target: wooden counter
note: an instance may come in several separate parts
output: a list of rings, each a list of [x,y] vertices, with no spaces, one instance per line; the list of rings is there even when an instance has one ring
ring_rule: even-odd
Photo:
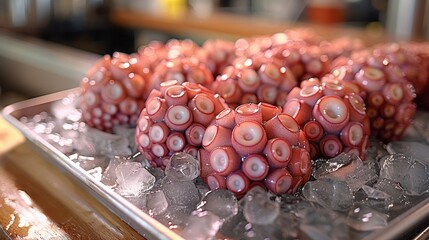
[[[47,161],[34,152],[21,134],[4,120],[0,116],[0,226],[0,239],[10,238],[15,239],[132,239],[145,239],[86,192],[78,185]]]
[[[290,23],[270,20],[254,16],[230,14],[230,13],[215,12],[208,16],[203,17],[190,13],[185,13],[181,15],[173,16],[165,14],[156,14],[145,12],[140,12],[123,9],[115,9],[110,15],[111,21],[118,26],[133,29],[147,29],[174,34],[180,34],[189,36],[198,34],[210,38],[216,37],[221,38],[230,38],[248,37],[260,35],[270,35],[277,32],[281,32],[291,28],[310,28],[314,29],[316,33],[327,39],[338,37],[346,36],[363,38],[369,44],[377,43],[385,40],[385,35],[381,29],[368,29],[337,26],[311,25],[307,23]]]

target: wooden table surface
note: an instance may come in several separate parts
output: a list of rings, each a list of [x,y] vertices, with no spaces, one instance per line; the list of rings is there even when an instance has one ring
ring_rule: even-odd
[[[81,187],[36,153],[22,135],[13,127],[0,117],[0,239],[113,239],[145,239],[85,191]]]

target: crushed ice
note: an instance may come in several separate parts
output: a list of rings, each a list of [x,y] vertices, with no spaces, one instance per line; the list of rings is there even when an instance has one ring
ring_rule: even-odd
[[[364,160],[344,153],[332,159],[315,159],[313,177],[296,195],[273,195],[258,187],[252,189],[239,200],[231,192],[221,189],[210,191],[199,177],[199,161],[192,156],[184,153],[173,154],[164,172],[157,168],[152,168],[142,156],[131,154],[136,152],[134,142],[134,128],[116,127],[113,135],[90,128],[80,121],[81,114],[75,109],[72,96],[54,104],[50,112],[43,112],[30,117],[21,117],[21,122],[66,155],[72,161],[106,186],[111,188],[137,207],[172,229],[181,229],[182,236],[186,239],[215,239],[221,236],[230,239],[296,239],[301,237],[307,239],[347,239],[360,238],[372,231],[386,227],[393,216],[397,216],[416,204],[422,196],[427,196],[429,189],[429,126],[427,122],[428,114],[420,112],[416,114],[416,119],[407,131],[402,141],[392,142],[386,146],[373,140]]]

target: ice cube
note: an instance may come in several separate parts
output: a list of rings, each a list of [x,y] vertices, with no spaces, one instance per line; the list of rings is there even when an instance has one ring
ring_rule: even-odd
[[[219,231],[221,234],[227,238],[238,239],[244,239],[245,226],[249,223],[247,221],[244,217],[243,212],[243,201],[239,201],[238,206],[238,210],[237,214],[228,219],[226,219],[221,228]]]
[[[156,216],[156,219],[165,225],[168,226],[173,229],[177,229],[178,228],[183,229],[188,219],[191,214],[195,209],[195,207],[193,206],[185,206],[173,205],[169,204],[169,205],[165,212],[161,215]]]
[[[165,169],[165,173],[171,180],[180,181],[189,181],[194,179],[199,176],[200,171],[199,170],[199,163],[192,155],[182,152],[177,152],[172,155]]]
[[[345,219],[340,215],[334,212],[327,209],[311,209],[306,211],[299,228],[300,228],[300,236],[304,239],[332,240],[337,240],[350,239],[349,233],[349,229],[345,222]]]
[[[116,172],[116,167],[124,160],[117,158],[111,158],[109,161],[109,163],[102,175],[102,177],[100,181],[107,186],[108,186],[112,187],[116,185],[116,181],[117,177]]]
[[[335,179],[339,181],[345,181],[353,192],[358,190],[365,184],[369,182],[374,182],[378,177],[376,170],[373,164],[368,163],[364,164],[362,160],[358,157],[354,155],[350,155],[345,153],[343,153],[334,158],[329,159],[322,163],[320,167],[315,170],[314,174],[315,178],[330,178]]]
[[[177,206],[187,206],[195,208],[199,201],[200,201],[200,197],[199,192],[195,185],[192,181],[183,181],[179,182],[170,180],[166,178],[163,184],[162,188],[167,199],[170,205]]]
[[[336,171],[344,166],[345,166],[351,163],[356,157],[356,156],[345,153],[342,153],[337,156],[333,158],[327,159],[319,159],[315,161],[316,168],[313,173],[313,176],[317,179],[323,176]]]
[[[145,207],[147,211],[151,216],[158,215],[159,215],[165,212],[168,207],[168,203],[163,191],[159,189],[157,190],[148,192],[145,196],[146,200],[146,205]]]
[[[125,196],[126,199],[135,206],[140,209],[144,211],[148,211],[146,209],[147,202],[145,201],[147,200],[146,195],[142,195],[137,197],[131,196]]]
[[[233,193],[225,189],[217,189],[207,193],[203,198],[200,203],[198,207],[205,211],[209,211],[213,213],[217,216],[224,221],[232,217],[237,214],[238,210],[238,204],[237,199]]]
[[[244,215],[247,221],[253,224],[263,225],[270,224],[277,218],[280,212],[280,204],[277,202],[271,200],[268,195],[266,191],[259,187],[255,187],[249,190],[244,198]]]
[[[398,141],[394,141],[387,144],[387,149],[390,154],[401,153],[405,155],[409,156],[425,164],[425,165],[429,165],[429,145],[423,143],[415,142]]]
[[[374,188],[366,185],[362,186],[362,188],[363,190],[369,198],[380,200],[392,200],[392,196],[391,196],[385,192]]]
[[[256,228],[258,227],[258,225],[250,223],[246,221],[247,222],[240,223],[240,225],[236,226],[235,232],[236,231],[240,231],[241,233],[239,239],[245,239],[249,240],[264,239],[265,237],[268,239],[270,238],[264,234],[266,236],[261,236],[261,232],[264,230],[260,228]]]
[[[385,157],[381,160],[381,164],[380,177],[388,179],[397,182],[406,190],[408,194],[413,195],[421,195],[429,191],[429,173],[427,165],[409,156],[401,154],[393,154]]]
[[[88,156],[102,155],[115,156],[128,156],[132,154],[129,144],[128,139],[122,136],[111,134],[93,128],[89,128],[87,132],[81,134],[80,142],[76,143],[75,147],[80,154]]]
[[[272,227],[274,227],[277,237],[278,235],[277,239],[298,239],[299,231],[299,221],[295,215],[290,213],[280,213],[280,214],[277,218],[272,225]],[[273,232],[273,230],[272,230],[268,232]]]
[[[348,213],[346,221],[349,226],[359,231],[370,231],[383,228],[387,226],[387,220],[388,216],[373,209],[367,206],[360,204],[355,204]]]
[[[391,208],[394,206],[392,197],[389,195],[379,190],[378,190],[366,185],[364,185],[359,191],[355,192],[354,197],[354,203],[356,203],[364,205],[376,210],[380,212],[388,214]]]
[[[210,239],[216,235],[222,224],[222,222],[219,217],[212,213],[208,211],[194,211],[189,218],[187,223],[181,234],[184,239],[188,239],[203,240]]]
[[[161,168],[155,167],[149,167],[148,170],[155,178],[156,180],[154,186],[154,188],[161,189],[162,185],[163,182],[165,177],[165,173]]]
[[[152,167],[148,168],[148,170],[151,174],[155,176],[157,181],[160,180],[161,180],[165,177],[165,173],[161,168],[155,167]]]
[[[155,182],[155,177],[146,170],[140,163],[136,162],[122,162],[116,167],[115,172],[117,177],[116,181],[118,185],[117,190],[120,195],[127,196],[137,197],[142,195],[146,191],[152,188]]]
[[[245,237],[248,239],[256,239],[254,240],[263,239],[276,239],[289,240],[298,239],[299,233],[299,223],[297,218],[294,214],[288,213],[280,213],[274,222],[270,224],[261,225],[248,223],[245,227]]]
[[[393,204],[398,205],[404,205],[408,203],[408,198],[405,193],[405,191],[401,186],[399,183],[383,178],[381,178],[372,186],[373,188],[390,196],[393,203]]]
[[[252,227],[252,225],[245,220],[243,215],[243,219],[244,220],[237,222],[237,224],[233,225],[233,227],[232,231],[228,232],[227,231],[227,236],[231,236],[235,239],[252,239],[253,236],[251,234],[249,237],[249,231],[252,229],[248,229]],[[221,228],[222,233],[223,233],[223,229]]]
[[[197,178],[194,180],[197,188],[198,188],[200,195],[201,196],[205,196],[210,190],[207,184],[205,183],[204,182],[201,178]]]
[[[353,195],[349,187],[346,182],[328,178],[324,179],[320,179],[315,181],[310,181],[305,184],[302,190],[302,194],[307,200],[315,202],[319,204],[324,207],[340,211],[347,211],[351,207],[353,200]]]
[[[285,194],[281,196],[281,200],[280,202],[282,211],[285,212],[293,214],[300,218],[301,218],[305,215],[305,211],[312,209],[320,208],[322,207],[318,204],[314,202],[309,201],[300,196],[293,196],[286,194]]]
[[[378,177],[376,170],[373,166],[374,165],[366,164],[362,164],[362,160],[356,160],[361,163],[356,164],[354,169],[353,170],[350,174],[346,174],[345,180],[352,191],[352,192],[356,192],[358,190],[365,184],[369,183],[373,183]]]

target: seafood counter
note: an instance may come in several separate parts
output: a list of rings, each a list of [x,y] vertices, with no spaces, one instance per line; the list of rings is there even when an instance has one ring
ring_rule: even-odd
[[[360,39],[340,38],[328,42],[307,29],[295,29],[272,35],[238,39],[234,42],[222,40],[209,40],[200,46],[189,40],[171,40],[165,43],[152,41],[132,54],[118,53],[104,56],[89,69],[79,88],[56,96],[5,109],[3,115],[39,146],[47,146],[51,155],[84,183],[96,186],[95,192],[116,213],[143,235],[153,238],[216,239],[374,239],[378,237],[408,237],[429,218],[427,193],[429,189],[428,148],[429,134],[425,101],[429,78],[429,44],[413,42],[387,43],[366,47]]]

